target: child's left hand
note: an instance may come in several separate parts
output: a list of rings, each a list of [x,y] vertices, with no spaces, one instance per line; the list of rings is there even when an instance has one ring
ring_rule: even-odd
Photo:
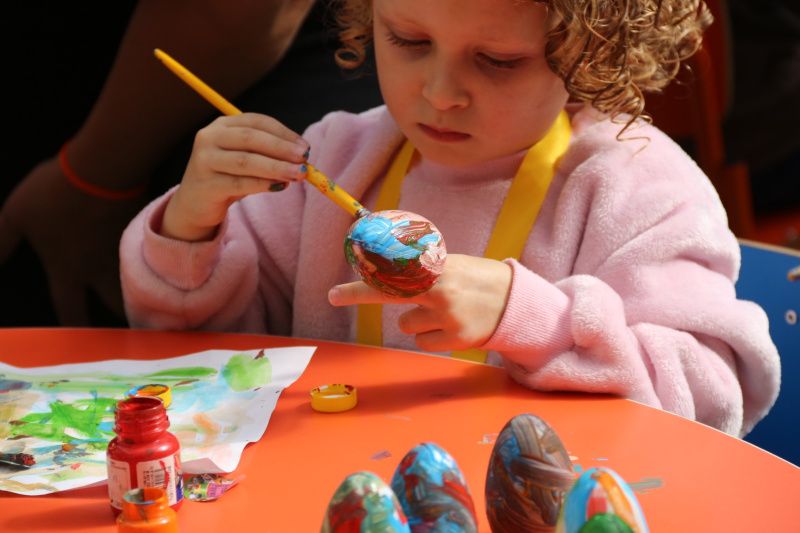
[[[512,278],[511,266],[499,261],[460,254],[448,254],[444,270],[437,282],[429,291],[411,298],[404,298],[387,295],[367,285],[361,281],[335,286],[329,292],[328,297],[331,304],[337,306],[360,304],[416,304],[419,306],[399,316],[398,327],[402,332],[416,336],[416,344],[422,350],[436,352],[467,349],[481,346],[491,337],[500,321],[506,306]]]

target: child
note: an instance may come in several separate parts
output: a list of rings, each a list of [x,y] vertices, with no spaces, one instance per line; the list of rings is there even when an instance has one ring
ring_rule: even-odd
[[[756,305],[736,299],[734,284],[739,268],[739,249],[714,189],[692,160],[667,137],[641,119],[643,90],[661,87],[674,75],[678,62],[696,49],[708,16],[698,0],[635,0],[621,5],[570,0],[539,2],[506,0],[345,0],[339,13],[344,47],[338,54],[339,62],[351,67],[363,60],[365,42],[373,40],[379,80],[386,105],[361,114],[331,113],[300,136],[268,117],[252,114],[220,118],[199,132],[182,183],[143,211],[126,230],[121,243],[122,280],[128,318],[134,327],[257,332],[344,341],[364,338],[359,315],[377,318],[364,303],[382,303],[383,345],[438,352],[482,348],[520,383],[537,390],[574,390],[618,394],[713,426],[734,435],[745,435],[775,402],[780,378],[778,355],[769,337],[766,316]],[[385,296],[357,281],[343,257],[342,241],[353,218],[303,181],[308,147],[311,161],[371,210],[383,188],[385,174],[393,164],[405,174],[397,207],[431,218],[445,237],[449,253],[443,274],[431,290],[410,300]],[[531,232],[510,229],[500,212],[528,216],[538,194],[515,188],[531,181],[546,192]],[[492,259],[483,257],[489,243],[521,238],[519,251]],[[406,169],[398,152],[407,140],[414,151]]]

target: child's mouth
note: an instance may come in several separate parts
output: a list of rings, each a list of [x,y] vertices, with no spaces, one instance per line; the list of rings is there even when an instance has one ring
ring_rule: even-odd
[[[435,140],[442,142],[458,142],[467,140],[472,136],[466,133],[434,127],[419,123],[418,126],[426,135]]]

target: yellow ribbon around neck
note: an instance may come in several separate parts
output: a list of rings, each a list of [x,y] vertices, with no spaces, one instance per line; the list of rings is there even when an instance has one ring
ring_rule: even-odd
[[[569,118],[566,112],[562,111],[544,137],[528,150],[510,186],[485,250],[484,257],[497,260],[520,257],[535,222],[560,159],[567,150],[571,133]],[[398,209],[402,182],[408,171],[415,151],[410,142],[406,141],[392,162],[373,211]],[[363,304],[358,306],[357,327],[357,343],[382,346],[382,304]],[[486,352],[477,348],[452,352],[451,356],[478,362],[486,362]]]

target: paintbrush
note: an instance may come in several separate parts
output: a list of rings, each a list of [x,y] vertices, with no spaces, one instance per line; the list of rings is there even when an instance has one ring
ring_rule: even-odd
[[[155,49],[154,54],[167,68],[193,89],[201,96],[225,115],[238,115],[243,113],[221,95],[166,53],[159,49]],[[305,179],[331,200],[354,217],[359,218],[370,213],[359,202],[312,165],[307,164],[308,171],[306,174]]]
[[[26,453],[0,453],[0,463],[8,464],[19,467],[28,468],[36,464],[34,456]]]

